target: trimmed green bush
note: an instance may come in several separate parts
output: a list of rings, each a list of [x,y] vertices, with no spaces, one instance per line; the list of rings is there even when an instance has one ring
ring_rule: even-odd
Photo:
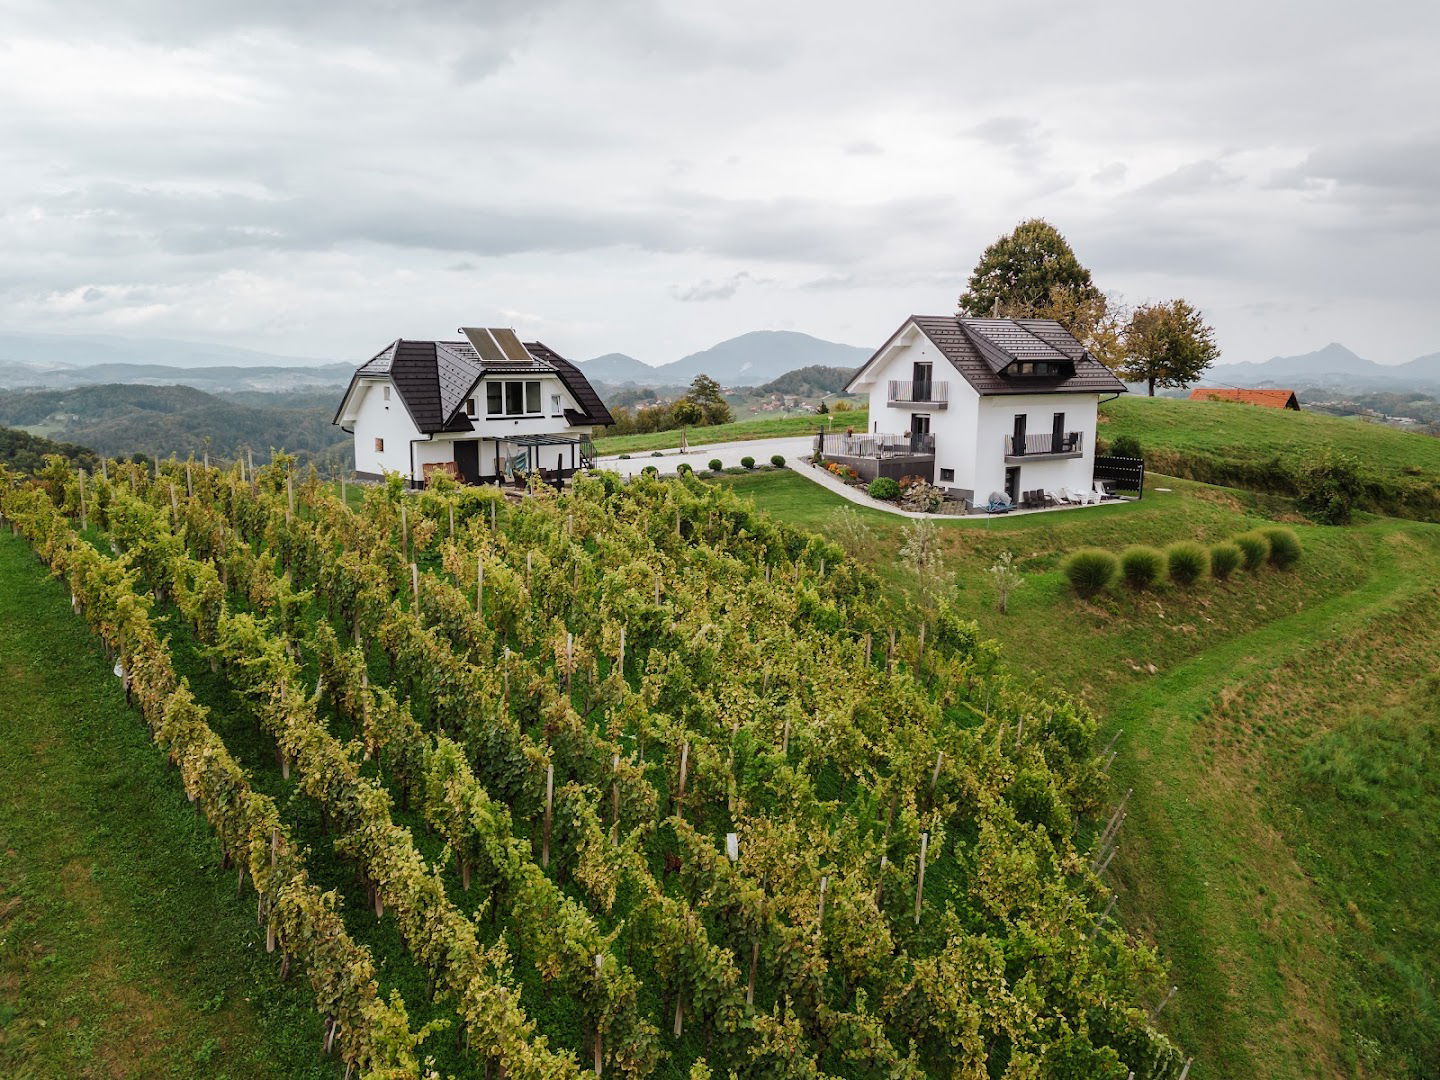
[[[867,490],[871,497],[887,501],[892,501],[898,498],[900,494],[900,488],[898,482],[893,478],[881,476],[871,481]]]
[[[1234,536],[1231,541],[1241,550],[1245,570],[1256,571],[1270,559],[1270,542],[1260,531],[1252,531]]]
[[[1119,572],[1119,561],[1113,553],[1093,548],[1077,551],[1064,561],[1062,571],[1077,594],[1083,597],[1091,597],[1102,591],[1115,580]]]
[[[658,467],[651,465],[647,465],[642,470],[642,475],[649,477],[657,477],[659,473]]]
[[[1130,458],[1142,458],[1142,448],[1138,438],[1133,435],[1123,434],[1114,438],[1109,451],[1112,456]]]
[[[693,473],[693,467],[687,462],[682,462],[677,467],[677,475],[687,475]]]
[[[1210,568],[1208,550],[1201,544],[1191,541],[1180,541],[1169,545],[1166,549],[1169,576],[1172,581],[1183,587],[1193,586],[1198,580],[1208,574]]]
[[[1262,535],[1270,544],[1269,561],[1279,569],[1288,569],[1300,560],[1302,550],[1300,541],[1296,533],[1291,529],[1283,527],[1270,527],[1259,530]]]
[[[1210,549],[1211,575],[1218,580],[1225,580],[1242,562],[1244,558],[1243,552],[1237,544],[1228,541],[1215,544]]]
[[[753,457],[747,455],[741,459],[740,465],[747,470],[754,470],[756,462]]]
[[[719,459],[711,459],[708,464],[708,467],[711,472],[721,472],[723,468],[723,462]]]
[[[1125,549],[1120,555],[1120,567],[1125,584],[1137,590],[1143,590],[1155,584],[1161,577],[1164,571],[1166,562],[1165,555],[1158,549],[1145,545],[1135,545]]]
[[[785,466],[786,460],[783,455],[775,454],[771,456],[770,461],[771,465],[777,468],[782,468]]]

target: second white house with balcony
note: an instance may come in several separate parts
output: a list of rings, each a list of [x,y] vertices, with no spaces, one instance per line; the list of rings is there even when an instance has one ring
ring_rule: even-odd
[[[919,475],[969,503],[984,505],[993,493],[1004,492],[1012,503],[1020,504],[1029,492],[1064,489],[1089,491],[1093,486],[1098,403],[1124,392],[1126,386],[1056,321],[1040,319],[989,319],[912,315],[853,376],[845,392],[869,394],[870,432],[825,437],[824,457],[848,462],[866,477]]]

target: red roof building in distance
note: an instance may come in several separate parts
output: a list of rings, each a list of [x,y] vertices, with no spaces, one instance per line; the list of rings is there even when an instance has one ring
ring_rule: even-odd
[[[1190,401],[1228,401],[1280,409],[1301,410],[1295,391],[1286,389],[1198,388],[1191,391]]]

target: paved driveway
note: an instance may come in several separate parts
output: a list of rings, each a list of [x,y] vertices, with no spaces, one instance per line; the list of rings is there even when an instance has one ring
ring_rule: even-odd
[[[739,467],[742,457],[753,456],[758,464],[768,463],[773,454],[782,454],[791,463],[807,458],[813,453],[815,439],[814,435],[749,440],[698,446],[682,454],[678,447],[662,450],[657,457],[650,451],[639,451],[624,460],[613,454],[597,458],[597,468],[615,471],[624,476],[638,475],[646,466],[654,465],[663,474],[676,472],[681,463],[688,463],[698,471],[707,469],[709,460],[718,458],[725,467]]]

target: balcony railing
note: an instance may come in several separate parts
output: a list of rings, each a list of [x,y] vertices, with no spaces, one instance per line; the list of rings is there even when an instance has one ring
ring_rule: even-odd
[[[1028,434],[1018,441],[1013,435],[1004,437],[1004,452],[1007,460],[1024,458],[1079,456],[1083,450],[1083,431],[1058,433]]]
[[[933,456],[935,451],[934,434],[926,432],[907,435],[895,434],[864,434],[848,435],[841,433],[826,433],[819,436],[819,451],[823,457],[849,457],[880,458]]]
[[[946,408],[948,404],[948,381],[919,381],[889,380],[888,402],[892,404],[928,405],[935,408]]]

